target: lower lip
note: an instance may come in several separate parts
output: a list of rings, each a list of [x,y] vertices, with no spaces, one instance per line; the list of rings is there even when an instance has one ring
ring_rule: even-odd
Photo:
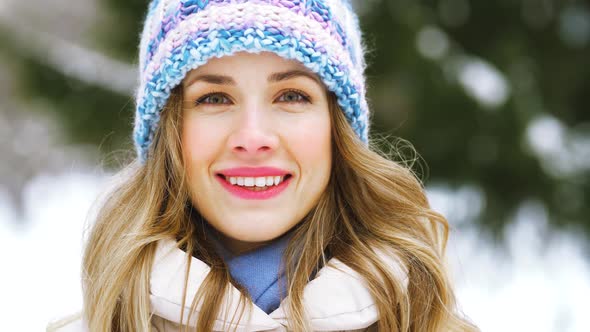
[[[255,200],[263,200],[270,199],[277,196],[285,190],[291,181],[292,176],[280,183],[279,185],[273,186],[265,190],[259,191],[253,191],[237,185],[233,185],[229,183],[224,179],[219,176],[215,176],[217,179],[226,190],[232,194],[242,199]]]

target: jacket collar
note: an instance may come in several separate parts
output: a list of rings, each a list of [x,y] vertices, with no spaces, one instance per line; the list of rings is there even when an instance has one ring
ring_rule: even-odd
[[[332,258],[305,287],[303,301],[309,316],[313,330],[346,330],[366,328],[378,320],[377,308],[361,276],[336,258]],[[186,253],[177,247],[173,240],[162,240],[158,242],[150,280],[150,298],[153,314],[180,325],[180,314],[183,309],[185,323],[188,316],[192,297],[196,293],[210,269],[204,262],[192,257],[186,290],[186,307],[182,307],[187,263]],[[268,314],[253,304],[251,310],[246,309],[241,321],[228,326],[224,318],[229,317],[228,322],[235,312],[239,312],[239,304],[240,292],[231,284],[213,330],[224,330],[236,328],[240,331],[256,331],[281,329],[288,324],[283,301],[278,309]],[[190,325],[195,326],[199,308],[191,317]],[[396,263],[397,268],[396,273],[403,273]]]

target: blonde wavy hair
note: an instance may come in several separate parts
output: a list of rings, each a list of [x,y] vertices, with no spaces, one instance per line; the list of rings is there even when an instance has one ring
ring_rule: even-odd
[[[316,205],[298,225],[285,253],[288,293],[289,331],[311,331],[303,305],[303,291],[315,269],[326,263],[328,256],[337,258],[363,276],[377,306],[380,318],[377,324],[379,331],[477,331],[457,310],[444,256],[449,227],[444,217],[430,209],[422,184],[409,168],[368,147],[359,140],[337,104],[334,95],[330,94],[330,110],[332,125],[333,168],[328,186]],[[205,239],[200,223],[204,222],[191,203],[182,155],[181,132],[183,105],[183,90],[179,87],[173,91],[168,103],[161,113],[160,127],[156,132],[149,158],[144,165],[134,161],[120,173],[120,183],[100,208],[95,224],[89,236],[83,259],[83,278],[84,315],[90,331],[150,331],[149,279],[157,241],[173,237],[187,253],[187,262],[193,255],[212,267],[197,294],[185,294],[184,301],[191,298],[191,316],[199,308],[196,331],[211,331],[222,304],[223,296],[234,282],[225,264]],[[396,256],[407,270],[407,288],[378,254],[380,250]],[[243,304],[252,305],[244,291],[242,298]]]

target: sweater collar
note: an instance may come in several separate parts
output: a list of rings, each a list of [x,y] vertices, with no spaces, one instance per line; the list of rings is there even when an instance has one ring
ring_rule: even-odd
[[[313,330],[346,330],[366,328],[378,320],[377,308],[363,279],[360,275],[337,259],[333,257],[317,274],[315,278],[307,284],[304,290],[303,303],[308,313]],[[158,242],[150,280],[150,299],[153,313],[167,320],[180,324],[180,314],[183,309],[185,322],[189,314],[192,295],[187,296],[186,307],[182,307],[187,263],[187,254],[178,247],[174,240],[162,240]],[[230,330],[237,327],[237,331],[250,331],[281,330],[288,324],[283,301],[277,309],[268,314],[255,305],[244,311],[243,319],[235,324],[229,325]],[[232,317],[239,307],[240,292],[231,285],[214,326],[214,330],[223,330],[228,329],[224,317]],[[211,269],[201,260],[191,257],[186,294],[195,294]],[[389,257],[392,266],[397,274],[407,282],[407,276],[396,261]],[[197,306],[197,313],[192,315],[189,325],[195,326],[199,308]]]
[[[282,264],[283,255],[290,239],[294,233],[290,232],[278,238],[271,241],[263,246],[236,256],[228,250],[214,233],[210,232],[214,246],[225,262],[233,279],[246,289],[255,305],[268,314],[279,307],[281,299],[285,297],[286,279],[284,267]]]

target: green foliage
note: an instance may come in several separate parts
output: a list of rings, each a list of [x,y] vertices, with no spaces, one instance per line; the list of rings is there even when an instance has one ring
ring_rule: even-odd
[[[97,37],[98,41],[117,57],[129,62],[137,63],[137,58],[139,39],[144,18],[146,14],[149,1],[143,0],[127,0],[123,1],[117,0],[101,0],[105,7],[109,9],[110,19],[112,23],[104,26]]]
[[[100,87],[92,86],[78,80],[63,76],[52,68],[28,59],[23,59],[24,64],[27,69],[24,76],[22,92],[36,94],[28,96],[23,94],[24,98],[30,97],[36,99],[41,91],[41,96],[54,106],[47,109],[53,111],[70,139],[81,143],[100,144],[103,151],[108,152],[129,140],[129,135],[133,121],[133,102],[132,97],[117,95]]]
[[[567,48],[557,35],[558,23],[556,17],[541,28],[528,27],[523,21],[521,3],[513,1],[471,1],[471,15],[465,23],[458,26],[445,26],[437,14],[437,2],[423,6],[406,1],[383,1],[363,18],[363,30],[371,37],[369,46],[373,51],[368,74],[374,88],[386,87],[386,99],[373,92],[375,120],[380,130],[390,131],[412,142],[430,168],[428,181],[454,184],[475,183],[486,193],[486,209],[480,220],[494,232],[500,232],[519,204],[526,199],[539,199],[548,206],[550,221],[557,225],[577,222],[590,231],[588,222],[590,186],[588,172],[583,177],[556,179],[545,172],[539,158],[526,149],[523,143],[526,129],[532,118],[543,112],[549,113],[570,126],[590,120],[584,98],[590,95],[590,70],[586,63],[590,55],[588,43],[583,49]],[[513,95],[505,105],[491,111],[483,108],[464,93],[462,88],[447,78],[439,63],[425,60],[418,53],[415,44],[415,35],[425,24],[443,28],[460,52],[481,57],[493,64],[508,76],[513,87]],[[519,85],[524,85],[514,73],[523,63],[538,86],[536,91],[529,94],[517,94]],[[577,195],[583,204],[564,204],[569,195]]]

